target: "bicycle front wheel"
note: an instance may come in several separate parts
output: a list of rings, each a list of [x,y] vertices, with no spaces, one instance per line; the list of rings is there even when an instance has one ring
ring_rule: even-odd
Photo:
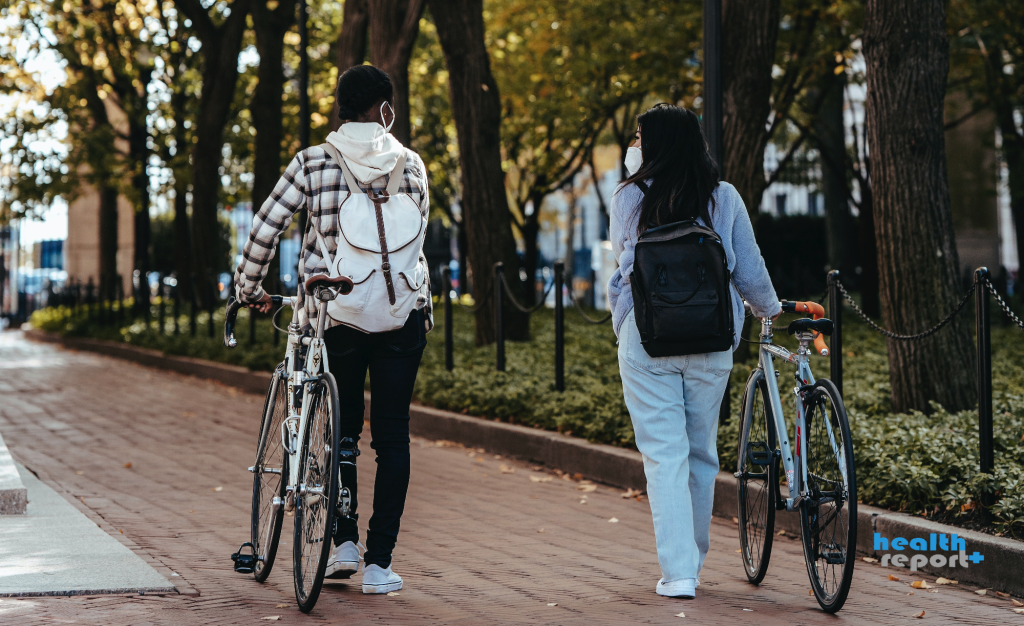
[[[754,370],[748,380],[744,395],[738,454],[737,480],[738,484],[738,520],[741,557],[748,580],[754,584],[759,584],[765,576],[772,551],[776,504],[778,497],[778,474],[777,435],[764,372],[759,368]]]
[[[282,445],[281,434],[281,425],[288,415],[287,395],[285,382],[280,369],[274,373],[264,406],[263,417],[258,443],[256,462],[253,468],[254,480],[253,484],[251,526],[251,539],[257,559],[253,575],[258,582],[264,582],[269,575],[275,560],[283,519],[283,501],[287,461]]]
[[[800,511],[803,550],[812,589],[819,604],[826,612],[834,613],[841,609],[848,596],[855,564],[857,527],[857,496],[852,441],[846,410],[838,390],[830,380],[818,380],[805,398],[806,435],[804,456],[807,476],[806,493]]]
[[[295,503],[293,558],[295,592],[300,610],[307,613],[313,609],[321,592],[327,560],[331,549],[338,495],[339,432],[340,422],[338,391],[335,379],[330,373],[323,373],[310,385],[304,400],[309,403],[306,426],[303,435]]]

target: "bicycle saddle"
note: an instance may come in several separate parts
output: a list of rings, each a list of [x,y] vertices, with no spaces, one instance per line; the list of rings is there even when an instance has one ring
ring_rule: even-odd
[[[813,331],[828,336],[832,334],[834,326],[832,321],[825,318],[814,320],[807,318],[803,318],[790,323],[787,330],[790,335],[801,332]]]
[[[304,286],[306,293],[312,293],[319,286],[337,286],[338,290],[341,295],[346,295],[352,291],[353,287],[353,281],[347,276],[331,277],[325,274],[316,274],[307,279]]]

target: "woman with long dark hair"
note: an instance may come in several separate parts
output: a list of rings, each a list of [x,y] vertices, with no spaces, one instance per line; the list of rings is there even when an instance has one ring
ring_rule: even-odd
[[[714,485],[719,468],[716,446],[719,411],[732,367],[732,352],[739,344],[744,315],[743,297],[750,303],[756,315],[774,317],[782,310],[760,253],[744,203],[733,185],[720,181],[718,169],[710,156],[698,117],[686,108],[660,104],[639,116],[636,142],[625,157],[629,176],[618,188],[612,202],[610,235],[619,266],[609,283],[609,296],[615,332],[619,339],[618,355],[625,400],[634,428],[636,444],[642,453],[662,575],[655,592],[663,596],[693,598],[708,549]],[[642,345],[635,314],[633,289],[635,248],[642,235],[653,229],[686,220],[695,220],[699,225],[713,229],[724,249],[732,284],[724,288],[731,296],[732,350],[673,356],[649,356],[650,345]],[[700,283],[706,282],[701,269]]]

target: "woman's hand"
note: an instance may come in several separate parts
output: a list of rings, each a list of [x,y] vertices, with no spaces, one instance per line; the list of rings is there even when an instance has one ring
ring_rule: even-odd
[[[248,308],[257,310],[261,313],[265,313],[269,312],[272,306],[271,296],[265,292],[262,297],[256,302],[247,303]]]

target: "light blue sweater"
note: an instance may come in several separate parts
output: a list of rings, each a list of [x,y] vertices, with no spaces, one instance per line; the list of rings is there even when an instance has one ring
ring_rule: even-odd
[[[722,181],[714,192],[715,204],[712,214],[713,228],[721,238],[727,255],[728,268],[732,274],[732,299],[735,334],[733,350],[740,344],[739,337],[744,318],[743,299],[748,301],[758,317],[773,316],[781,312],[781,305],[777,297],[755,238],[752,226],[744,204],[739,194],[731,184]],[[610,220],[610,239],[619,265],[609,283],[608,292],[615,333],[619,335],[621,324],[634,305],[630,283],[634,259],[634,248],[637,241],[637,222],[642,193],[636,185],[632,184],[618,189],[613,198]]]

